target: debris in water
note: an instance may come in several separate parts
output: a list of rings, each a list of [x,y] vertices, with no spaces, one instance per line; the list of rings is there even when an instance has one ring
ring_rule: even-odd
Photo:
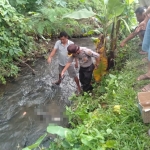
[[[26,112],[24,112],[23,115],[24,116],[28,113]]]

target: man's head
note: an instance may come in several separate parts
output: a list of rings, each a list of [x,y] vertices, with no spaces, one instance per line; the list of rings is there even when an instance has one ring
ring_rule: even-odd
[[[79,46],[74,44],[70,44],[67,48],[69,56],[71,54],[75,54],[73,55],[78,54],[79,54],[80,50],[79,52],[80,47]]]
[[[62,44],[66,44],[68,40],[68,34],[67,33],[63,31],[64,32],[60,32],[59,38],[60,38]]]
[[[144,7],[138,7],[135,11],[136,17],[138,22],[141,23],[145,18],[145,13],[144,15],[145,9]]]

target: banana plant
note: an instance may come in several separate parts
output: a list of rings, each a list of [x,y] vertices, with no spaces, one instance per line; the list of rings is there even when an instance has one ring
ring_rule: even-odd
[[[103,0],[102,6],[101,9],[101,13],[100,15],[93,12],[91,8],[88,9],[90,10],[84,9],[73,12],[73,13],[65,15],[64,18],[80,19],[94,17],[100,25],[100,29],[94,30],[92,31],[95,32],[99,32],[100,36],[96,39],[94,39],[96,42],[96,49],[98,53],[100,53],[101,60],[98,69],[94,70],[94,77],[97,82],[99,82],[104,74],[106,74],[107,70],[114,66],[114,54],[117,47],[117,43],[120,26],[120,24],[122,20],[124,21],[122,22],[127,23],[123,19],[123,13],[127,4],[129,5],[135,0],[126,0],[124,4],[121,0]],[[129,27],[125,24],[128,28],[129,30]]]

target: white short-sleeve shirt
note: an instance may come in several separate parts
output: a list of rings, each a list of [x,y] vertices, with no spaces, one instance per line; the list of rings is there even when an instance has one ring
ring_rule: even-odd
[[[68,61],[68,53],[67,48],[70,44],[74,44],[75,43],[69,40],[68,41],[66,45],[63,45],[61,42],[61,40],[58,40],[55,44],[54,49],[56,49],[58,53],[58,61],[61,66],[65,66]]]

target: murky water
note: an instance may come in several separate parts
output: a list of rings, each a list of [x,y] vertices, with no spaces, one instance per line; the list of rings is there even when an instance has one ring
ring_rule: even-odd
[[[54,81],[58,78],[58,69],[57,54],[49,66],[44,59],[38,59],[35,63],[34,69],[36,70],[36,75],[32,75],[31,71],[26,67],[22,72],[17,78],[10,82],[9,82],[4,86],[0,86],[0,150],[18,150],[17,146],[24,147],[33,143],[42,135],[44,134],[49,123],[53,123],[64,126],[67,124],[67,120],[63,113],[65,110],[65,106],[70,104],[68,97],[77,89],[73,80],[69,78],[68,74],[66,74],[65,78],[60,86],[52,86]],[[75,43],[81,46],[86,46],[94,50],[94,45],[90,38],[83,38],[81,39],[72,39]]]

